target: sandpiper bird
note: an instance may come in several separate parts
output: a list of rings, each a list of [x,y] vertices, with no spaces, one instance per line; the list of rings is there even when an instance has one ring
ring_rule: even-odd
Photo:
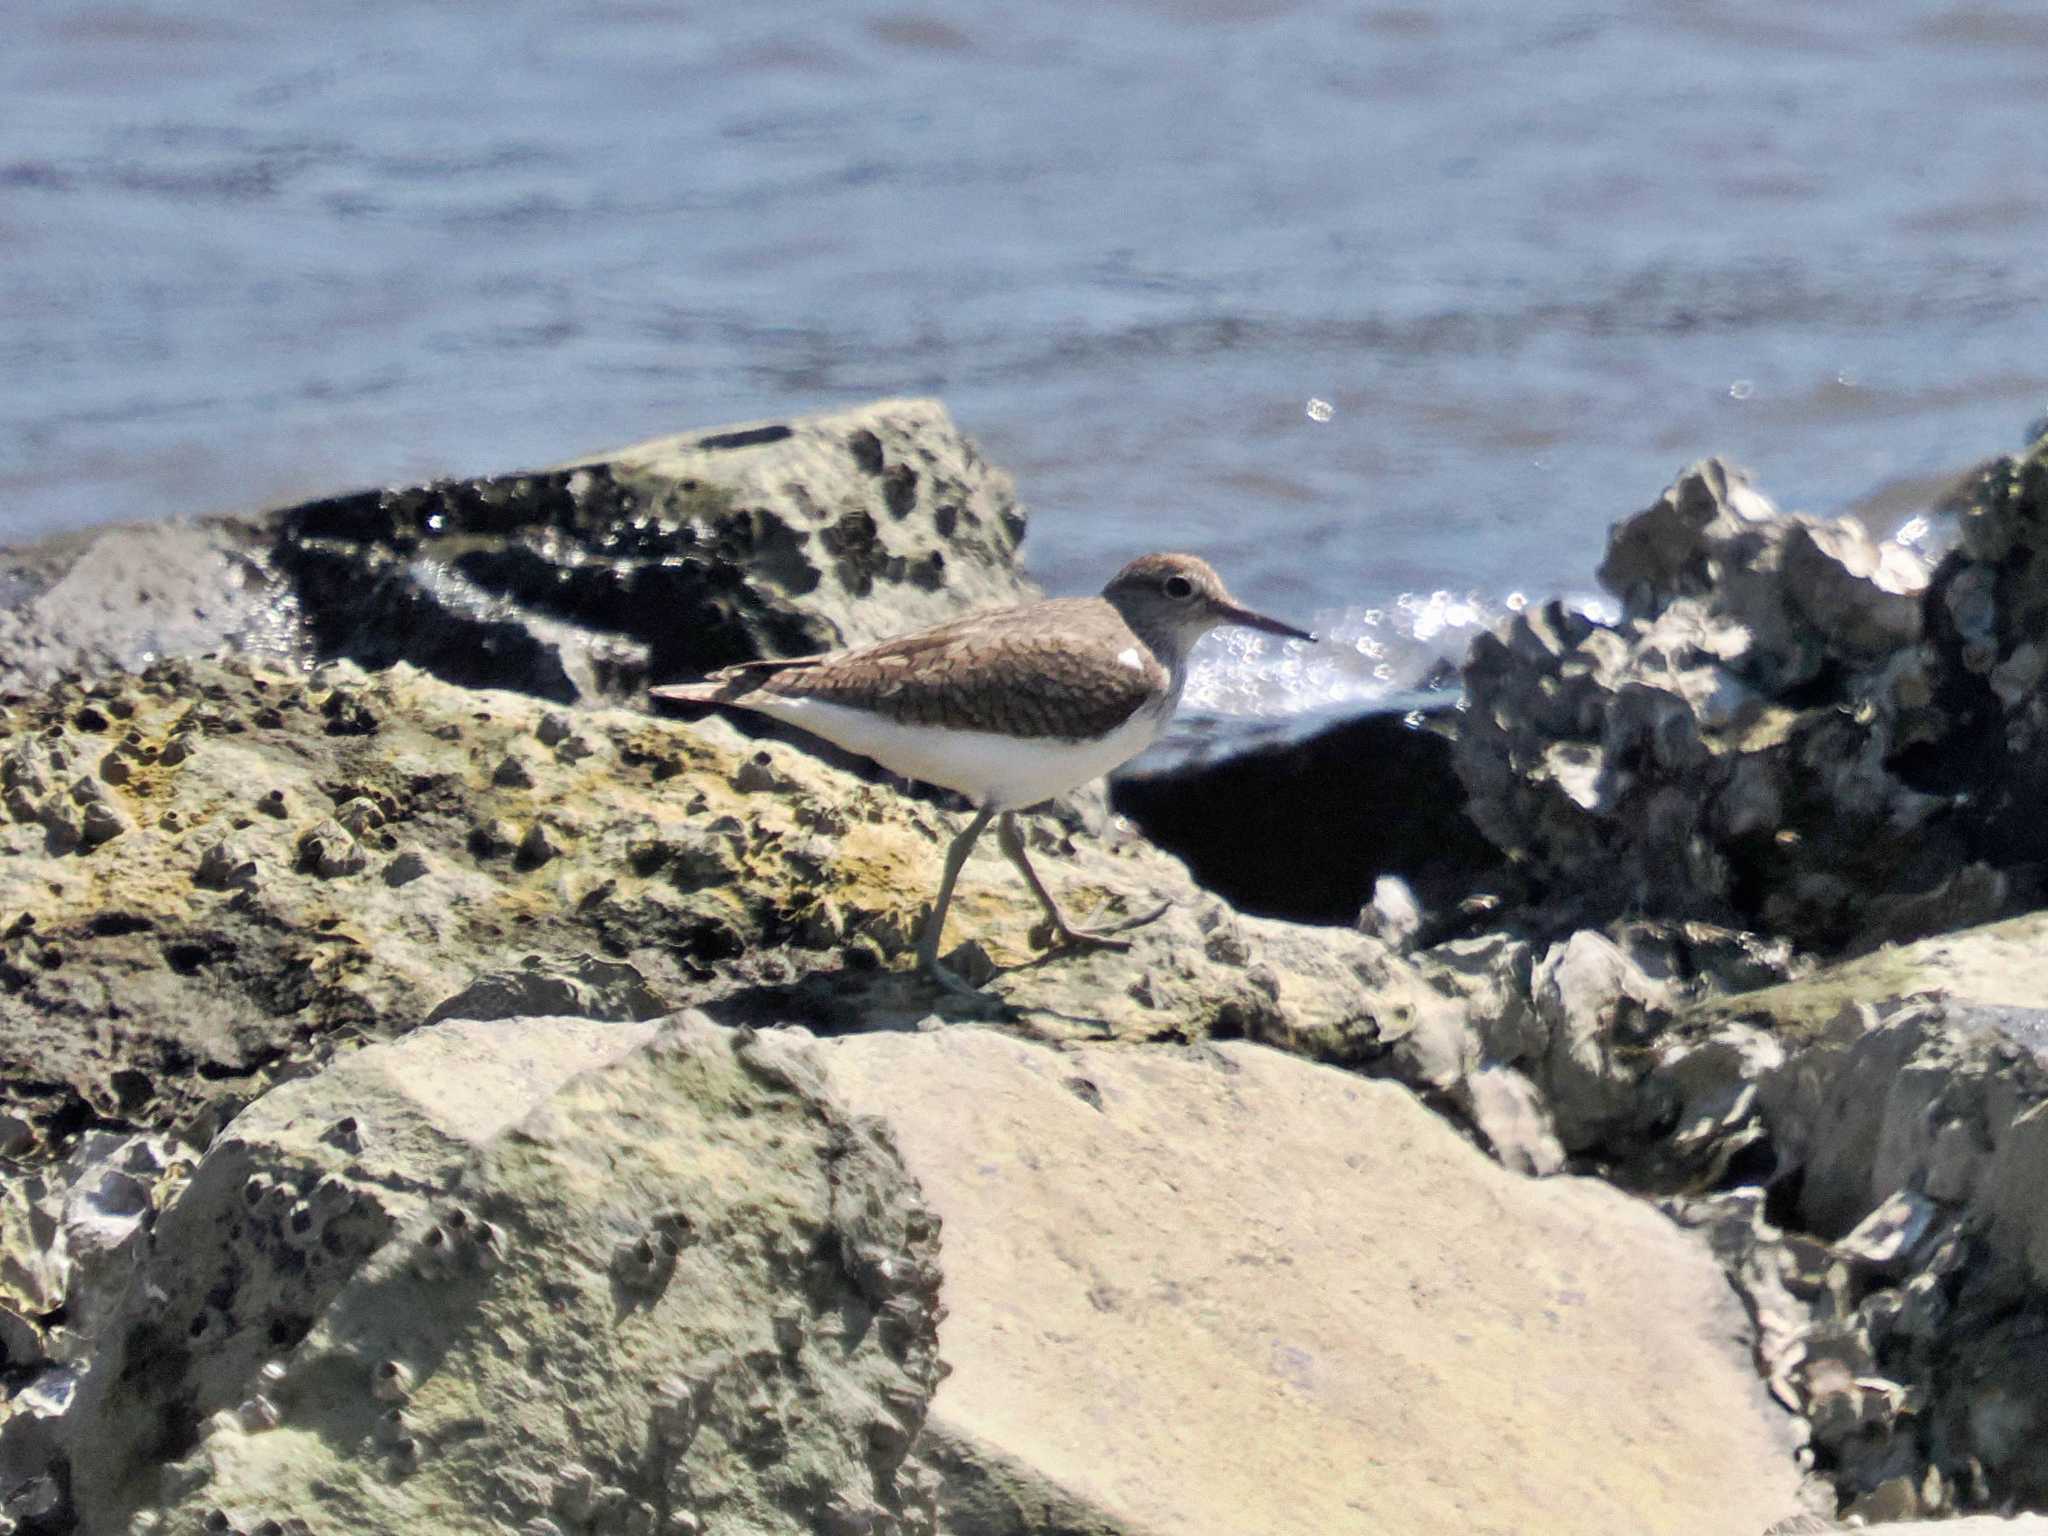
[[[1312,634],[1242,607],[1207,563],[1190,555],[1161,553],[1132,560],[1096,598],[1052,599],[970,615],[876,644],[805,658],[753,662],[723,669],[701,683],[655,687],[654,698],[746,708],[794,725],[909,778],[959,791],[978,807],[947,853],[936,902],[919,938],[921,968],[952,991],[973,991],[938,962],[939,941],[959,870],[990,819],[999,817],[999,842],[1043,908],[1056,939],[1068,946],[1129,947],[1115,933],[1156,919],[1166,908],[1102,931],[1072,926],[1029,862],[1015,813],[1094,779],[1138,754],[1160,736],[1184,689],[1189,651],[1206,632],[1219,624],[1239,624],[1286,637],[1313,640]]]

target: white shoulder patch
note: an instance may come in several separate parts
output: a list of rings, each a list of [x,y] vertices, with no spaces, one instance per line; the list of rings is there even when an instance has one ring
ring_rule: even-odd
[[[1145,669],[1143,661],[1137,648],[1129,647],[1120,652],[1117,659],[1120,663],[1131,669],[1142,673]]]

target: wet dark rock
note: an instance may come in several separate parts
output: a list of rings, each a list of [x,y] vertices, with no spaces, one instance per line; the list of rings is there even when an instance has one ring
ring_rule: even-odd
[[[373,669],[407,661],[463,686],[511,688],[555,700],[637,697],[648,682],[695,675],[739,660],[831,649],[1030,594],[1013,561],[1024,524],[1008,477],[985,462],[935,401],[903,400],[757,428],[665,438],[566,468],[342,495],[254,517],[96,529],[0,555],[0,686],[40,686],[67,672],[138,671],[157,658],[236,652],[277,660],[345,656]],[[339,691],[321,701],[325,729],[337,735],[371,735],[382,723],[361,698]],[[109,712],[96,701],[76,712],[104,729]]]
[[[1465,794],[1452,767],[1452,746],[1441,734],[1399,716],[1373,713],[1247,750],[1121,775],[1112,783],[1111,802],[1152,840],[1187,861],[1196,878],[1241,910],[1303,922],[1351,923],[1371,900],[1377,880],[1390,874],[1405,882],[1425,911],[1440,920],[1464,897],[1504,877],[1503,861],[1464,813]]]
[[[748,432],[671,437],[563,469],[334,498],[281,513],[273,559],[296,587],[316,650],[378,667],[403,659],[465,686],[513,688],[552,699],[635,696],[648,684],[766,655],[800,654],[895,632],[973,606],[1022,596],[1011,558],[1023,526],[1008,479],[987,466],[934,403],[905,401]],[[849,445],[856,438],[892,464],[917,465],[907,499]]]

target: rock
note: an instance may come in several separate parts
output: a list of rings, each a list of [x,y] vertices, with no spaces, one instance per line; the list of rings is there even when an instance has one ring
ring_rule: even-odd
[[[557,833],[545,822],[537,820],[529,826],[520,841],[516,857],[521,868],[530,869],[543,865],[564,853],[564,845]]]
[[[1612,1137],[1640,1113],[1634,1073],[1619,1058],[1647,1038],[1652,1017],[1671,1010],[1672,991],[1656,982],[1612,941],[1589,930],[1551,948],[1532,973],[1530,991],[1537,1018],[1546,1026],[1549,1042],[1541,1074],[1559,1138],[1568,1149],[1584,1150]]]
[[[1360,912],[1357,922],[1360,930],[1397,950],[1406,951],[1414,946],[1423,923],[1423,913],[1413,893],[1405,882],[1394,876],[1381,876],[1374,885],[1372,898]]]
[[[1473,1071],[1462,1083],[1462,1105],[1497,1160],[1511,1172],[1540,1177],[1559,1173],[1567,1164],[1550,1107],[1526,1076],[1513,1068],[1490,1064]]]
[[[1713,459],[1691,467],[1656,505],[1619,526],[1612,536],[1601,579],[1623,600],[1620,620],[1602,624],[1556,606],[1525,611],[1473,646],[1464,674],[1470,708],[1461,719],[1455,760],[1471,816],[1536,884],[1542,926],[1586,926],[1625,913],[1696,919],[1762,930],[1823,951],[1854,950],[2007,912],[2039,884],[2028,862],[2040,858],[2013,838],[1994,834],[1977,806],[2010,759],[1985,756],[1987,690],[1964,665],[1936,614],[1945,593],[2015,591],[2010,617],[1995,602],[1970,624],[2013,625],[1997,645],[2015,670],[2030,663],[2020,650],[2017,591],[1961,546],[1931,579],[1896,546],[1877,546],[1851,524],[1778,513],[1739,474]],[[1987,490],[1983,518],[2006,527],[2039,522],[2026,489],[2000,499]]]
[[[266,564],[260,525],[247,518],[224,518],[85,530],[0,554],[0,686],[5,692],[39,689],[67,673],[139,670],[163,655],[199,655],[244,645],[273,646],[286,626],[280,616],[285,584]]]
[[[1198,1051],[1049,1050],[976,1029],[852,1036],[819,1045],[833,1089],[858,1113],[880,1115],[943,1224],[948,1375],[930,1409],[948,1529],[1043,1529],[1035,1524],[960,1525],[955,1501],[1044,1509],[1053,1490],[1089,1514],[1061,1529],[1283,1532],[1379,1527],[1407,1532],[1559,1529],[1553,1511],[1570,1509],[1570,1529],[1756,1531],[1795,1508],[1798,1488],[1783,1417],[1767,1403],[1734,1339],[1742,1330],[1716,1266],[1700,1246],[1644,1207],[1586,1180],[1514,1180],[1465,1145],[1407,1093],[1239,1043]],[[1470,1464],[1483,1445],[1485,1472],[1445,1473]]]
[[[663,438],[552,470],[337,497],[278,513],[271,563],[291,581],[316,651],[378,668],[401,659],[468,686],[512,688],[556,700],[638,697],[646,685],[765,655],[800,654],[868,640],[1027,594],[1013,559],[1024,526],[1009,478],[985,463],[936,402],[900,400],[827,415]]]
[[[1187,861],[1196,878],[1241,910],[1306,922],[1349,923],[1372,898],[1378,878],[1392,875],[1406,884],[1425,911],[1441,920],[1463,898],[1506,877],[1501,860],[1464,814],[1465,793],[1453,769],[1451,744],[1434,730],[1411,726],[1402,715],[1369,714],[1219,756],[1193,758],[1123,773],[1112,783],[1111,804],[1161,846]]]
[[[424,1021],[430,1025],[447,1019],[488,1020],[518,1017],[557,1015],[604,1021],[641,1021],[656,1018],[670,1011],[670,1006],[647,986],[645,978],[631,966],[586,956],[576,960],[552,961],[529,955],[520,966],[486,974],[435,1006]]]
[[[478,694],[402,665],[372,676],[337,663],[307,703],[292,703],[299,679],[231,661],[161,664],[138,680],[130,726],[149,744],[198,734],[206,749],[102,790],[135,823],[89,880],[46,844],[41,824],[0,821],[0,912],[22,914],[0,933],[0,1106],[46,1133],[106,1114],[136,1128],[207,1135],[221,1094],[247,1097],[318,1066],[336,1046],[416,1028],[469,982],[529,953],[548,966],[629,966],[661,1006],[706,1005],[730,1022],[810,1021],[821,1030],[910,1023],[934,1011],[973,1016],[913,974],[911,950],[956,824],[931,805],[850,777],[801,749],[746,738],[725,721],[677,722],[601,707],[579,715],[592,755],[531,754],[532,790],[492,783],[491,767],[535,738],[549,704],[517,693]],[[1249,1036],[1451,1088],[1478,1055],[1465,1009],[1395,951],[1365,936],[1237,916],[1197,888],[1179,864],[1136,841],[1106,842],[1033,818],[1038,864],[1078,921],[1101,921],[1171,903],[1165,918],[1134,932],[1132,951],[1067,953],[1036,964],[1037,905],[996,848],[978,849],[964,873],[947,938],[982,944],[992,967],[990,1010],[1052,1035],[1182,1038]],[[56,692],[22,697],[14,708],[39,747],[68,752],[75,701]],[[340,689],[383,722],[375,735],[331,734],[316,700]],[[741,767],[765,758],[774,789],[737,788]],[[538,823],[554,852],[546,861],[514,856]],[[120,1073],[142,1073],[153,1092],[131,1103],[113,1085]],[[273,796],[287,816],[252,813]],[[573,995],[540,1006],[586,1007]]]
[[[22,1156],[33,1148],[36,1139],[34,1129],[28,1120],[18,1115],[0,1113],[0,1158],[14,1158]]]
[[[309,653],[381,667],[403,659],[463,684],[515,688],[555,699],[639,697],[646,684],[768,654],[795,654],[874,638],[1031,594],[1014,565],[1024,524],[1009,477],[985,462],[936,401],[891,400],[844,412],[672,436],[550,470],[344,495],[260,515],[89,530],[0,556],[0,687],[34,690],[67,673],[137,672],[156,660],[238,652],[273,662]],[[361,699],[343,691],[323,700],[324,729],[339,735],[376,733],[383,719]]]
[[[313,873],[324,879],[333,879],[362,872],[367,865],[367,856],[359,843],[334,819],[328,817],[302,835],[296,843],[296,867],[301,871]]]
[[[211,890],[252,889],[259,883],[259,869],[254,859],[247,857],[236,842],[229,839],[210,843],[201,858],[194,877],[198,885]]]
[[[536,784],[533,773],[518,756],[509,754],[500,761],[492,776],[493,783],[503,788],[530,789]]]
[[[53,1459],[53,1427],[72,1402],[80,1374],[142,1266],[157,1202],[172,1199],[188,1169],[165,1138],[123,1136],[101,1131],[76,1138],[63,1159],[27,1177],[0,1183],[0,1361],[7,1373],[9,1392],[0,1406],[0,1497],[11,1498],[26,1483],[61,1465]]]
[[[797,1041],[738,1037],[687,1017],[668,1028],[552,1019],[446,1024],[353,1055],[252,1105],[160,1223],[140,1287],[56,1431],[83,1529],[125,1529],[138,1517],[198,1530],[204,1512],[324,1527],[339,1499],[360,1532],[416,1532],[436,1509],[488,1510],[508,1530],[559,1515],[573,1528],[650,1529],[663,1508],[719,1528],[810,1533],[843,1505],[926,1531],[896,1483],[937,1379],[934,1224],[887,1142],[816,1090],[817,1070]],[[315,1134],[344,1112],[360,1126],[361,1152],[348,1155]]]
[[[2048,1465],[2032,1426],[2048,1422],[2048,1354],[2040,1349],[2039,1287],[2048,1282],[2048,1230],[2038,1193],[2048,1173],[2048,1013],[2038,1007],[2043,914],[1865,956],[1786,984],[1683,1011],[1667,1025],[1654,1083],[1688,1083],[1696,1100],[1747,1098],[1755,1113],[1706,1129],[1702,1140],[1735,1137],[1737,1159],[1771,1179],[1775,1223],[1761,1219],[1761,1189],[1746,1221],[1688,1214],[1721,1234],[1715,1242],[1763,1328],[1759,1354],[1779,1396],[1808,1417],[1846,1509],[1877,1515],[1908,1511],[1922,1515],[2048,1499]]]

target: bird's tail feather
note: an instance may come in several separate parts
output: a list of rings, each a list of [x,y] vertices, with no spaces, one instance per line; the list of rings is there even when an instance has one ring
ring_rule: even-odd
[[[764,660],[739,664],[719,670],[700,682],[661,685],[649,689],[650,697],[669,701],[706,704],[727,703],[745,703],[745,696],[755,691],[775,673],[796,663],[789,660]]]
[[[693,684],[673,684],[649,688],[651,698],[678,702],[697,703],[720,703],[723,690],[721,685],[707,681]]]

